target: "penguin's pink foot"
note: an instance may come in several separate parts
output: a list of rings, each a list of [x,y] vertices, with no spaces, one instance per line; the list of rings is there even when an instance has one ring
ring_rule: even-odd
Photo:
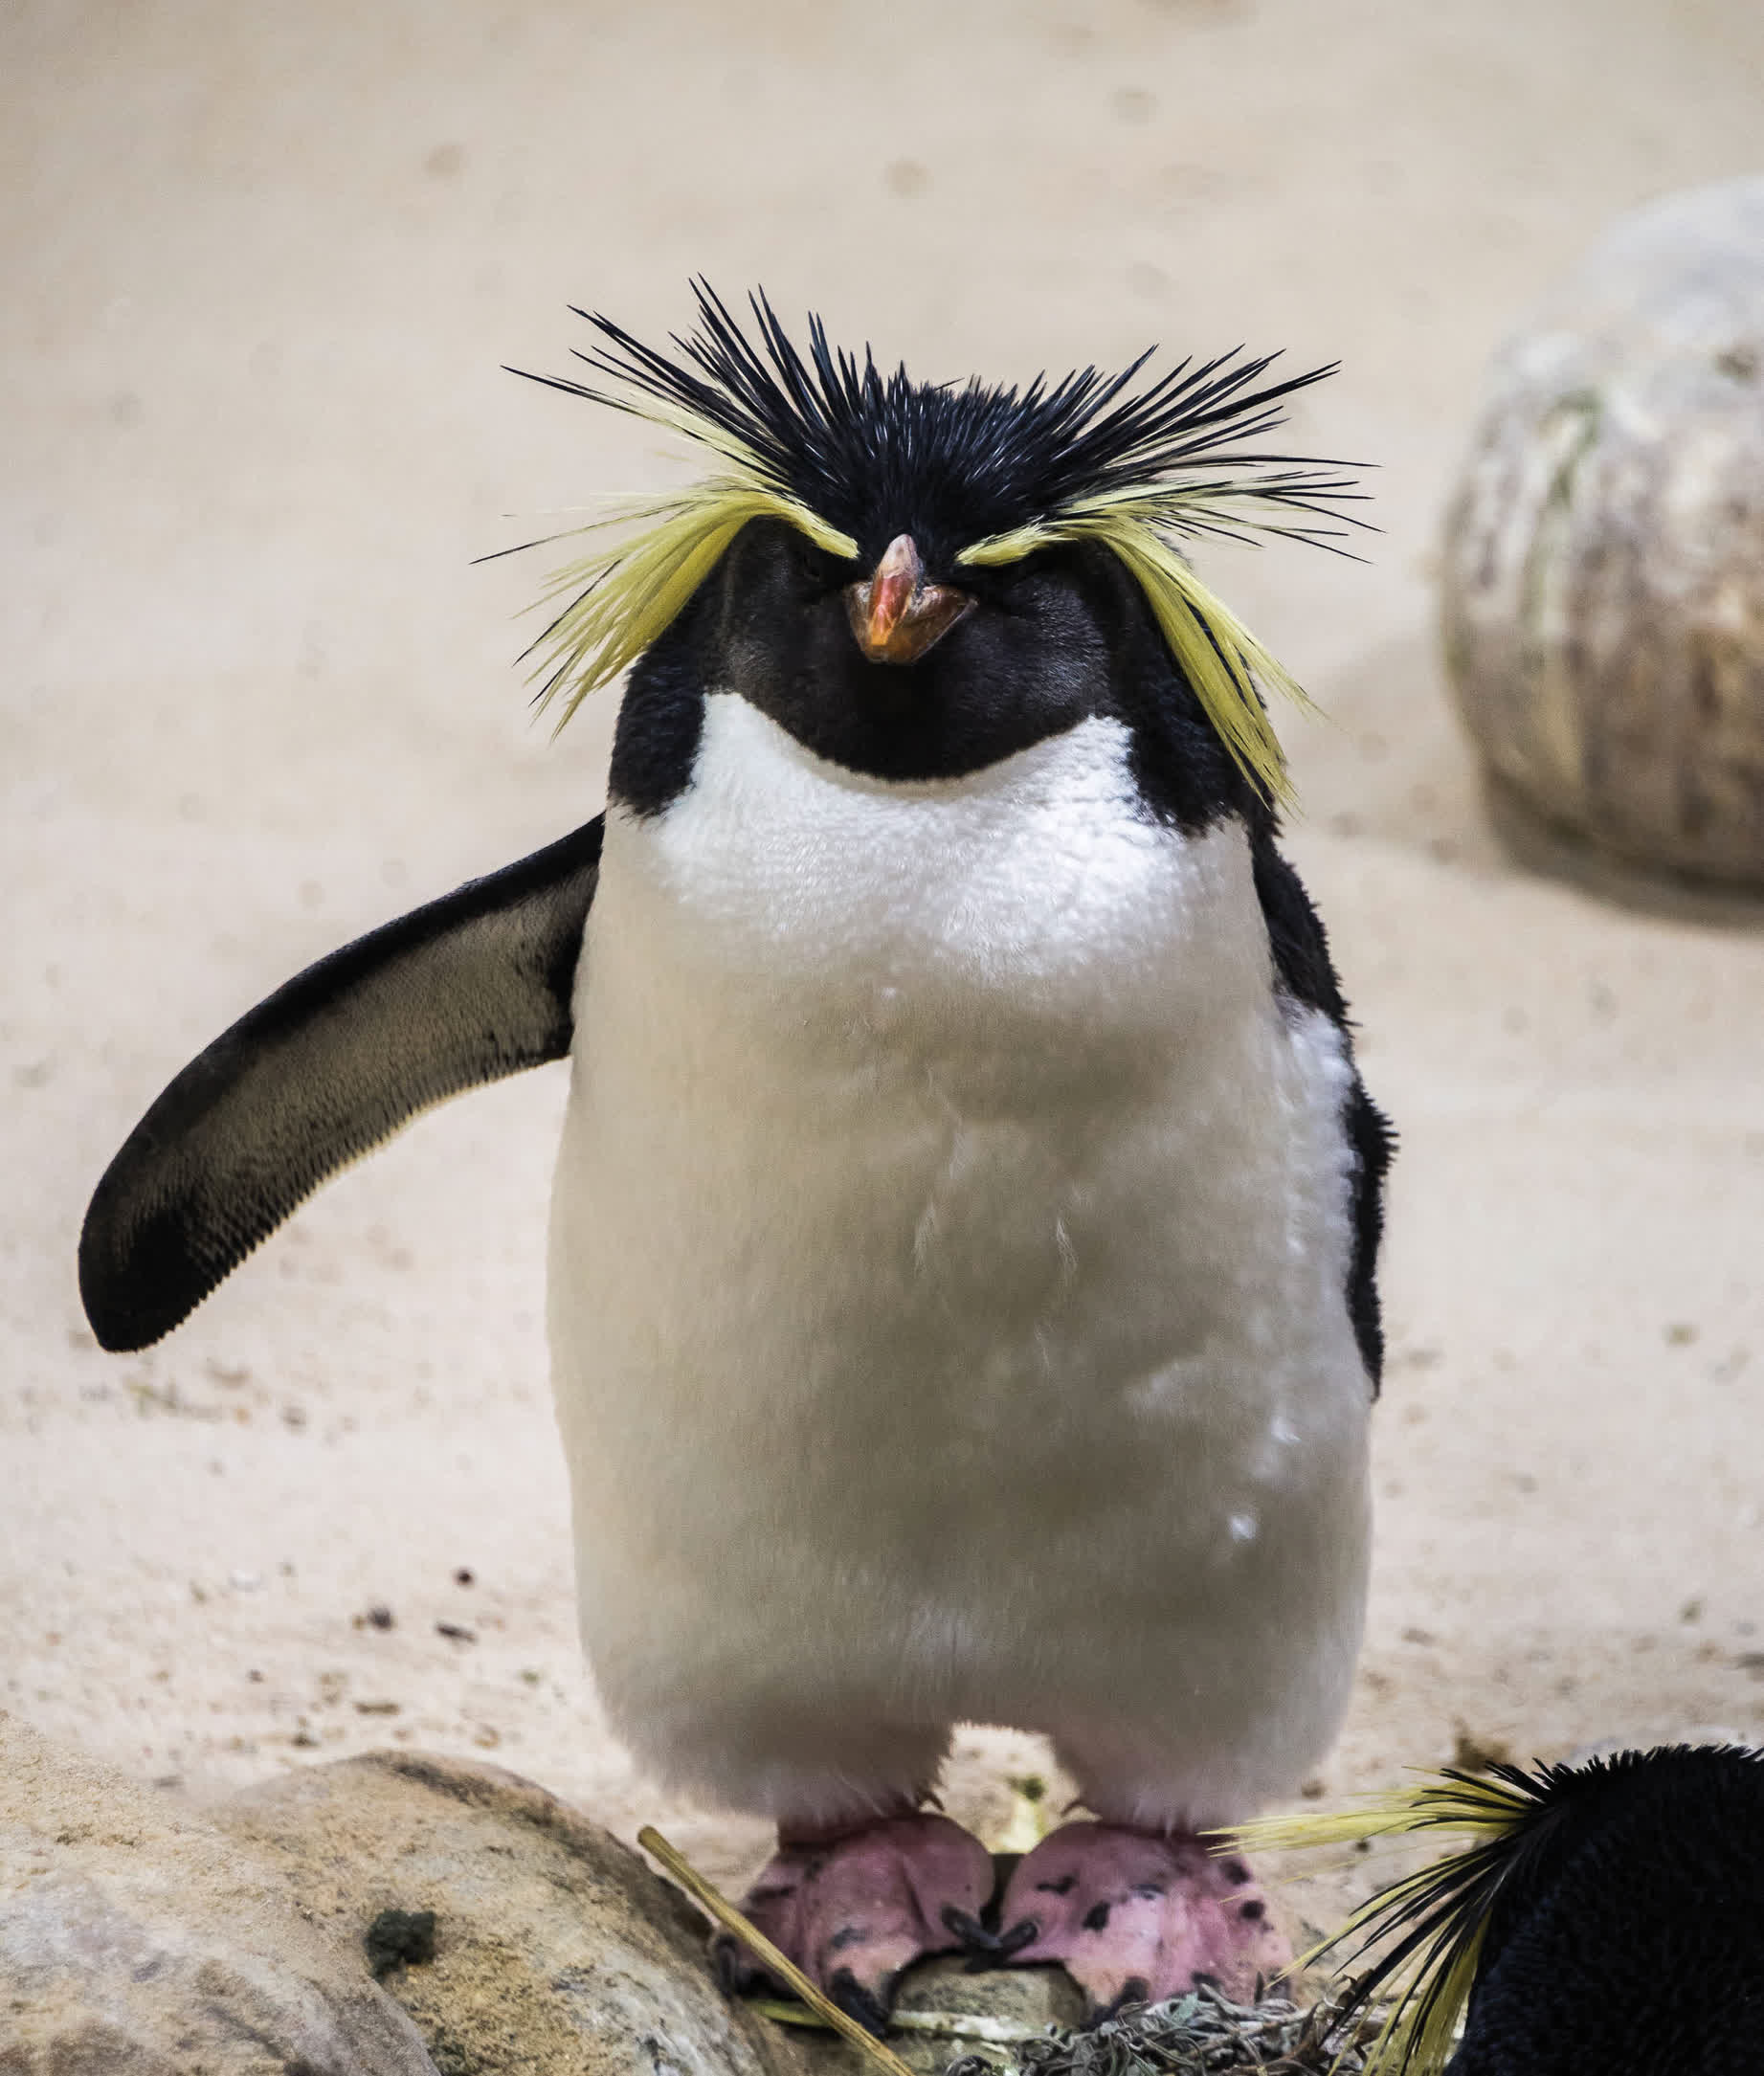
[[[1014,1963],[1061,1962],[1087,1995],[1093,2020],[1130,2003],[1162,2000],[1209,1982],[1234,2001],[1248,2003],[1291,1964],[1290,1947],[1269,1918],[1266,1900],[1240,1856],[1217,1857],[1195,1836],[1152,1834],[1102,1822],[1074,1822],[1052,1833],[1019,1863],[1009,1881],[999,1917],[998,1944]]]
[[[751,1886],[741,1907],[753,1923],[842,2008],[875,2033],[884,2030],[901,1973],[922,1955],[958,1949],[980,1937],[980,1914],[992,1895],[994,1877],[990,1856],[980,1842],[945,1817],[921,1814],[883,1818],[835,1837],[780,1841],[779,1849]],[[713,1962],[726,1988],[741,1993],[774,1980],[732,1935],[720,1932],[712,1942]]]

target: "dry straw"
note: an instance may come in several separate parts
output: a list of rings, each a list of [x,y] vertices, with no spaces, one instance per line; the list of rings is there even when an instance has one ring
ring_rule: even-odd
[[[638,1832],[638,1842],[693,1896],[714,1919],[740,1941],[830,2026],[840,2033],[878,2067],[890,2072],[890,2076],[914,2076],[907,2065],[852,2017],[837,2006],[763,1933],[652,1826]]]

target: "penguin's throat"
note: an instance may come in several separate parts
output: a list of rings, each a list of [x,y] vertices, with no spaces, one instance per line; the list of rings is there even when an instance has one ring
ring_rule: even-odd
[[[974,1015],[1132,1037],[1185,1021],[1181,1004],[1191,997],[1211,1020],[1235,1006],[1261,1012],[1269,993],[1264,938],[1255,902],[1246,833],[1233,820],[1193,838],[1149,815],[1131,780],[1129,734],[1118,721],[1095,717],[965,778],[898,785],[859,776],[819,759],[744,700],[710,698],[693,782],[658,816],[610,814],[600,899],[628,901],[645,919],[637,934],[712,989],[724,978],[748,1005],[768,1002],[789,1016],[825,1013],[884,1030],[897,1018],[961,1018],[971,1044]]]

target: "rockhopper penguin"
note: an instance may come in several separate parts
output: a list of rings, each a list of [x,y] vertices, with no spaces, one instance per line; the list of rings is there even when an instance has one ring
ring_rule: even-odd
[[[1275,837],[1284,769],[1256,684],[1297,690],[1176,551],[1186,535],[1259,531],[1318,538],[1349,482],[1259,447],[1285,397],[1329,369],[1265,382],[1265,358],[998,388],[923,385],[830,348],[817,321],[804,353],[758,298],[749,333],[703,287],[697,331],[663,355],[596,316],[595,387],[553,385],[659,420],[712,452],[708,480],[620,516],[633,526],[556,579],[543,689],[564,711],[628,665],[604,818],[334,953],[255,1009],[169,1084],[100,1181],[80,1243],[83,1298],[104,1346],[139,1348],[171,1328],[326,1175],[446,1094],[568,1053],[573,1069],[550,1228],[549,1319],[558,1415],[570,1467],[582,1635],[613,1724],[659,1777],[778,1822],[779,1850],[748,1895],[750,1913],[852,2011],[880,2025],[904,1965],[943,1947],[1066,1964],[1099,2007],[1211,1978],[1240,1995],[1289,1958],[1246,1866],[1196,1842],[1293,1786],[1338,1728],[1361,1634],[1369,1524],[1367,1438],[1382,1351],[1373,1277],[1390,1134],[1360,1083],[1322,926]],[[1017,1866],[994,1918],[989,1855],[927,1802],[958,1721],[1045,1731],[1097,1819],[1059,1828]]]
[[[1764,2069],[1764,1752],[1730,1745],[1675,1746],[1557,1764],[1495,1764],[1485,1776],[1454,1769],[1341,1812],[1269,1819],[1242,1827],[1239,1842],[1287,1848],[1361,1842],[1382,1835],[1468,1835],[1469,1844],[1384,1886],[1306,1960],[1346,1947],[1350,1963],[1371,1957],[1336,1999],[1343,2027],[1390,2000],[1364,2068],[1372,2076],[1701,2076]]]

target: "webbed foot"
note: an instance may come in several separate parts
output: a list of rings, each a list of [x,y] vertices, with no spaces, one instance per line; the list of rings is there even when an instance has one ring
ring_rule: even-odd
[[[1209,1981],[1233,2001],[1249,2002],[1291,1963],[1290,1946],[1268,1916],[1266,1899],[1239,1855],[1215,1856],[1192,1834],[1160,1835],[1100,1822],[1073,1822],[1050,1834],[1014,1869],[999,1915],[999,1940],[1015,1963],[1061,1962],[1087,1995],[1095,2020],[1130,2002],[1162,2000]]]
[[[884,2031],[901,1972],[921,1956],[971,1945],[994,1885],[991,1858],[979,1842],[945,1817],[919,1813],[878,1819],[837,1837],[806,1842],[784,1842],[748,1890],[742,1907],[748,1918],[838,2005],[875,2033]],[[723,1931],[711,1943],[718,1977],[732,1991],[745,1992],[773,1979],[732,1935]]]

